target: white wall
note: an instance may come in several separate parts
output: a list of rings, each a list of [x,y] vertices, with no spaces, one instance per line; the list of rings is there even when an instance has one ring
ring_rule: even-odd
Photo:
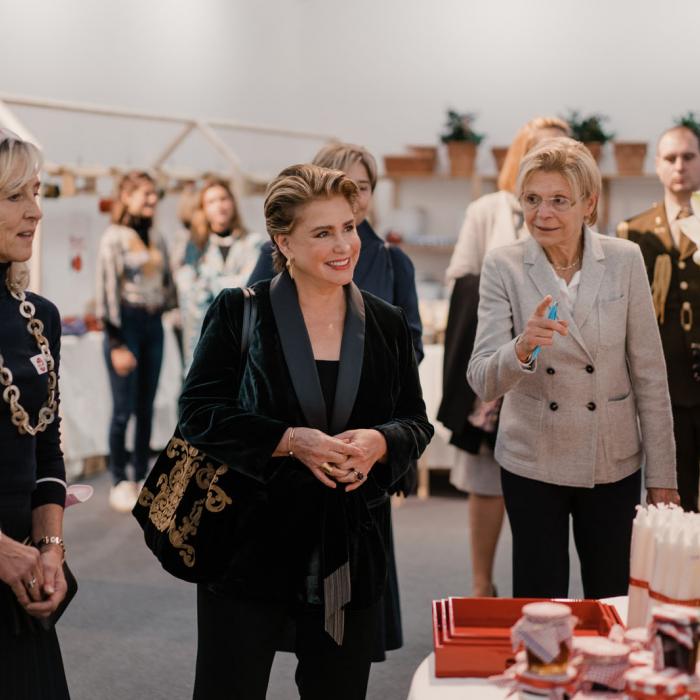
[[[0,91],[192,115],[221,116],[253,122],[321,131],[367,145],[376,155],[399,151],[408,143],[436,143],[447,106],[478,112],[477,128],[489,134],[479,160],[483,171],[493,170],[487,146],[507,144],[520,124],[538,113],[562,114],[568,107],[609,114],[609,126],[621,139],[651,140],[678,115],[692,108],[700,113],[700,95],[695,85],[698,61],[697,30],[700,25],[700,3],[696,0],[441,0],[262,0],[0,0]],[[17,109],[43,144],[50,160],[147,164],[173,132],[173,127],[144,127],[116,121],[62,116],[49,117],[35,110]],[[251,170],[272,172],[289,163],[307,158],[319,145],[314,142],[287,142],[237,137],[230,140]],[[207,148],[195,144],[174,157],[172,163],[221,167],[221,161]],[[613,169],[609,153],[601,166]],[[630,202],[631,214],[640,205]]]
[[[588,0],[355,0],[351,2],[336,0],[90,0],[35,0],[31,2],[0,0],[3,36],[0,46],[0,91],[112,104],[179,113],[226,116],[251,121],[331,132],[366,144],[379,154],[401,149],[405,143],[433,142],[441,129],[444,109],[449,105],[479,113],[478,127],[488,133],[490,143],[504,144],[523,121],[538,113],[560,113],[569,106],[609,113],[611,127],[623,139],[651,139],[676,115],[700,104],[693,73],[698,64],[697,30],[700,25],[700,4],[695,0]],[[55,143],[44,126],[39,135],[50,149],[61,153],[91,145],[90,134],[80,134],[76,144]],[[119,144],[119,152],[137,163],[142,145],[135,136],[132,143]]]

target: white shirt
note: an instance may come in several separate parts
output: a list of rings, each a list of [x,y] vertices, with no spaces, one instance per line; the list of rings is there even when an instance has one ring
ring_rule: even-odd
[[[560,303],[565,303],[570,315],[573,314],[573,310],[576,302],[581,276],[581,272],[579,269],[573,276],[568,285],[564,279],[555,274],[560,291]]]
[[[675,247],[680,249],[680,240],[682,233],[680,226],[680,221],[678,217],[682,207],[672,200],[665,198],[664,204],[671,234]]]

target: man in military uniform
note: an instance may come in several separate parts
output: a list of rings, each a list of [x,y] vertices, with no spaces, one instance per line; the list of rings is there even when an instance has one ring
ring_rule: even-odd
[[[689,224],[698,224],[691,219],[684,223],[683,219],[691,215],[690,204],[691,193],[700,189],[700,137],[687,127],[675,127],[663,133],[657,145],[656,172],[664,187],[664,200],[643,213],[621,223],[617,228],[618,236],[627,238],[640,246],[647,269],[666,360],[670,393],[673,410],[679,492],[683,509],[698,511],[700,448],[700,252],[696,243],[700,242]]]

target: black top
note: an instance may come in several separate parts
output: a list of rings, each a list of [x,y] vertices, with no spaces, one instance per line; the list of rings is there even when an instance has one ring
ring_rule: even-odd
[[[4,508],[25,502],[32,507],[52,503],[63,505],[65,498],[65,469],[60,443],[59,416],[55,416],[54,421],[35,437],[20,434],[16,426],[12,425],[9,405],[0,397],[0,527]],[[19,303],[8,291],[6,280],[9,264],[0,262],[0,350],[6,367],[13,373],[13,383],[20,389],[20,403],[29,414],[31,426],[36,424],[39,410],[48,399],[48,374],[39,374],[30,360],[41,353],[35,339],[27,330],[27,320],[19,314]],[[59,366],[61,324],[58,310],[50,301],[28,291],[25,298],[35,306],[36,317],[44,323],[44,335],[48,339],[57,374]]]
[[[364,221],[356,227],[361,243],[360,255],[352,279],[360,289],[368,292],[391,304],[403,308],[410,330],[413,344],[418,363],[422,360],[424,355],[422,340],[422,324],[420,319],[414,269],[413,263],[406,253],[397,246],[387,244],[374,231],[368,221]],[[248,285],[274,277],[275,273],[272,262],[272,243],[268,242],[262,246],[258,261],[248,281]]]
[[[335,401],[336,387],[338,375],[339,361],[316,360],[316,367],[326,408],[327,418],[329,425],[331,422],[332,409]]]

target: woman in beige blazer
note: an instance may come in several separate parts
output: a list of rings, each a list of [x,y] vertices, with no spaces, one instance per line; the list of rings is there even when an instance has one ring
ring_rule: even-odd
[[[513,592],[516,597],[567,597],[569,566],[568,549],[570,516],[581,565],[585,597],[597,598],[627,593],[631,526],[640,493],[640,468],[644,458],[648,502],[677,502],[672,421],[664,360],[642,257],[637,246],[593,232],[601,181],[596,163],[583,145],[566,137],[545,141],[523,158],[516,187],[531,238],[488,252],[482,269],[477,337],[467,374],[471,387],[485,402],[504,396],[494,457],[500,465],[505,503],[513,534]],[[555,300],[558,304],[558,320],[550,320],[547,313]]]
[[[493,566],[504,515],[504,508],[499,467],[494,458],[495,427],[474,425],[470,417],[477,407],[474,394],[466,383],[465,373],[475,338],[479,279],[485,254],[491,249],[512,243],[527,234],[519,201],[514,194],[519,165],[524,155],[540,141],[557,136],[569,135],[568,125],[557,117],[539,117],[533,119],[520,128],[509,148],[498,178],[498,191],[484,195],[469,205],[446,274],[447,281],[453,284],[446,332],[443,374],[443,397],[437,418],[452,432],[450,442],[459,449],[449,480],[457,488],[469,493],[468,511],[472,573],[472,596],[497,596],[496,586],[493,581]]]

